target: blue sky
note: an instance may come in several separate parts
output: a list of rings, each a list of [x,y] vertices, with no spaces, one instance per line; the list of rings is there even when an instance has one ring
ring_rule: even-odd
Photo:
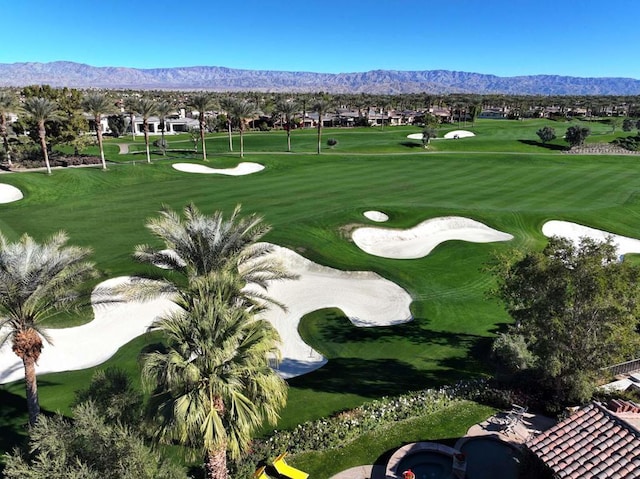
[[[640,79],[640,29],[636,26],[640,13],[640,0],[420,0],[297,0],[238,0],[234,1],[198,0],[105,0],[101,2],[85,0],[0,0],[0,22],[3,40],[0,50],[0,63],[70,61],[93,65],[147,68],[206,65],[265,70],[329,72],[361,72],[378,69],[401,70],[425,70],[442,69],[493,74],[501,76],[552,74],[588,77],[628,77]]]

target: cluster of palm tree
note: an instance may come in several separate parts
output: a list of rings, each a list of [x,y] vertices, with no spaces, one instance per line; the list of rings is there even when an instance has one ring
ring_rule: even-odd
[[[287,385],[270,366],[270,362],[279,358],[279,336],[274,327],[259,315],[269,306],[285,307],[269,298],[267,289],[271,281],[295,278],[273,258],[271,245],[259,241],[270,229],[259,215],[240,216],[240,206],[227,218],[220,211],[206,216],[193,205],[188,205],[181,214],[166,208],[146,224],[152,234],[164,244],[162,250],[146,245],[136,246],[134,256],[138,261],[172,269],[180,278],[175,282],[139,278],[125,288],[101,292],[138,300],[168,293],[179,307],[176,312],[157,319],[149,329],[164,332],[167,344],[163,349],[145,354],[143,364],[143,383],[151,394],[149,406],[158,440],[184,445],[191,454],[202,454],[207,478],[228,479],[227,459],[237,459],[248,448],[250,440],[266,420],[273,424],[286,401]],[[41,322],[77,303],[84,282],[96,274],[94,265],[86,260],[91,250],[66,245],[67,237],[61,232],[41,245],[25,234],[17,243],[10,243],[0,234],[0,312],[3,318],[0,324],[7,332],[1,342],[11,341],[13,350],[24,363],[30,425],[35,426],[39,412],[35,367],[47,336]]]

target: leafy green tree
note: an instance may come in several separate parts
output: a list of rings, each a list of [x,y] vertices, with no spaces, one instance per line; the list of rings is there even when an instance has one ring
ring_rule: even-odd
[[[16,97],[11,92],[2,90],[0,93],[0,135],[3,140],[3,144],[7,161],[10,166],[12,165],[11,154],[11,149],[8,140],[8,115],[12,113],[16,113],[18,109],[18,103]]]
[[[475,122],[482,111],[482,104],[480,99],[478,98],[474,98],[472,103],[470,104],[469,105],[468,111],[473,127],[475,124]]]
[[[246,125],[247,120],[253,118],[257,112],[255,104],[246,100],[239,101],[236,101],[231,105],[230,116],[238,123],[240,132],[240,157],[244,157],[244,150],[243,135]]]
[[[61,117],[61,113],[56,103],[45,98],[39,97],[30,97],[25,99],[23,107],[24,111],[34,120],[37,126],[38,135],[41,149],[47,170],[48,175],[52,174],[49,160],[48,149],[46,140],[47,136],[46,123],[59,120]]]
[[[632,131],[633,130],[635,125],[633,120],[629,118],[625,118],[622,124],[622,127],[623,131],[628,132]]]
[[[103,114],[109,113],[114,108],[111,102],[105,95],[98,93],[88,93],[83,100],[82,106],[85,111],[93,116],[94,126],[99,147],[102,164],[104,170],[107,169],[104,152],[101,120]]]
[[[0,338],[0,346],[10,339],[14,353],[23,361],[25,372],[26,393],[30,424],[34,425],[39,413],[39,408],[35,367],[43,347],[43,338],[48,341],[48,337],[41,325],[43,321],[52,318],[60,311],[69,310],[79,295],[79,287],[88,279],[95,276],[94,265],[86,260],[91,252],[88,248],[66,246],[67,238],[66,233],[60,232],[41,244],[37,243],[28,235],[23,235],[18,242],[11,243],[0,233],[0,326],[3,332]]]
[[[501,333],[495,339],[492,346],[492,351],[496,358],[508,369],[512,371],[519,371],[529,369],[535,367],[537,358],[529,349],[526,340],[521,334],[513,333],[509,334]]]
[[[556,136],[555,129],[552,127],[546,126],[536,131],[538,132],[535,132],[542,142],[544,144],[556,138]]]
[[[577,246],[566,238],[552,237],[542,252],[532,252],[515,257],[504,258],[495,269],[498,281],[497,296],[503,300],[509,313],[516,323],[508,330],[509,342],[516,344],[520,335],[526,345],[520,357],[526,356],[525,348],[535,357],[535,369],[541,380],[541,387],[549,391],[553,400],[563,403],[588,400],[591,395],[600,368],[624,359],[636,352],[640,343],[637,330],[640,299],[640,268],[618,260],[615,248],[610,241],[600,242],[584,237]]]
[[[423,129],[422,134],[422,139],[423,145],[426,149],[431,139],[437,137],[437,131],[435,128],[431,127],[427,127]]]
[[[92,403],[88,402],[73,408],[74,419],[70,420],[59,415],[52,417],[40,417],[35,425],[31,428],[28,450],[26,454],[16,450],[5,456],[6,462],[4,477],[8,479],[49,479],[54,478],[79,479],[188,479],[185,471],[169,462],[145,444],[136,432],[116,422],[111,422],[100,415]]]
[[[100,369],[94,373],[89,384],[86,388],[76,391],[74,406],[91,401],[101,417],[110,423],[117,423],[130,426],[135,426],[139,425],[143,416],[143,401],[142,394],[133,387],[132,380],[124,370],[115,367],[111,367],[104,370]]]
[[[73,146],[76,155],[79,155],[79,148],[87,145],[82,141],[88,128],[88,124],[83,114],[81,103],[83,97],[79,90],[65,87],[61,89],[53,88],[48,85],[37,85],[23,88],[22,95],[27,99],[34,97],[47,99],[57,105],[58,114],[55,121],[48,122],[46,126],[48,141],[51,146],[62,144]],[[34,120],[34,124],[26,126],[35,142],[39,141],[38,122]]]
[[[331,100],[329,96],[324,95],[317,99],[314,103],[312,109],[318,114],[317,135],[318,144],[317,145],[317,154],[321,154],[322,138],[323,118],[324,114],[328,111],[332,104]]]
[[[207,94],[199,94],[192,97],[189,102],[188,105],[192,107],[198,111],[199,130],[202,147],[203,161],[207,161],[205,137],[206,125],[206,112],[212,108],[213,104],[213,100],[211,96]]]
[[[109,115],[107,119],[109,128],[114,138],[118,138],[124,134],[126,130],[126,125],[125,116],[121,114],[116,114],[112,115]]]
[[[609,124],[611,125],[612,129],[612,133],[615,133],[616,129],[620,127],[621,126],[623,122],[622,118],[618,117],[613,117],[609,119]]]
[[[578,125],[570,126],[566,131],[565,135],[565,139],[569,144],[570,148],[582,145],[587,137],[590,135],[590,128],[582,127]]]

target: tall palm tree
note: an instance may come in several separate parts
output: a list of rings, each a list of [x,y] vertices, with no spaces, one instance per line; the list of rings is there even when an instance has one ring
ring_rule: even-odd
[[[132,105],[132,110],[142,116],[143,122],[143,130],[145,142],[147,163],[151,163],[149,142],[149,123],[148,121],[150,117],[156,114],[157,102],[151,99],[142,97]]]
[[[40,140],[40,144],[48,174],[51,175],[51,169],[49,161],[46,139],[46,123],[50,121],[56,121],[61,119],[61,113],[56,102],[43,97],[30,97],[25,99],[23,108],[28,115],[36,122],[38,129],[38,135]]]
[[[272,245],[259,241],[271,230],[260,215],[240,216],[241,207],[237,206],[227,219],[221,210],[209,215],[203,214],[191,203],[185,207],[182,215],[166,207],[161,210],[159,217],[151,219],[147,222],[147,227],[153,235],[164,243],[164,248],[159,250],[147,245],[137,245],[133,257],[140,262],[166,267],[180,273],[187,278],[206,275],[212,272],[228,270],[239,272],[241,282],[239,290],[247,284],[254,284],[266,289],[270,281],[296,278],[284,270],[270,255],[273,249]],[[269,299],[260,297],[256,293],[243,290],[243,295],[252,298]],[[164,284],[167,291],[176,290],[170,285]],[[150,290],[151,295],[156,293]]]
[[[240,137],[240,158],[244,157],[243,133],[248,119],[253,119],[257,112],[255,104],[247,100],[240,100],[242,101],[237,101],[232,104],[232,108],[230,112],[231,116],[239,123]]]
[[[276,104],[276,109],[281,116],[282,123],[287,133],[287,151],[290,152],[291,150],[291,131],[292,121],[296,114],[298,110],[297,104],[292,100],[281,100]]]
[[[202,145],[203,161],[207,161],[205,140],[206,120],[205,113],[212,108],[213,100],[209,94],[199,94],[191,98],[188,105],[194,108],[199,112],[198,118],[199,122],[200,136]]]
[[[159,126],[161,131],[161,135],[162,151],[164,156],[166,153],[166,142],[165,138],[166,124],[166,119],[174,110],[173,106],[169,102],[165,101],[161,101],[156,104],[156,113],[159,119]]]
[[[78,288],[86,280],[96,275],[93,264],[87,261],[91,249],[70,246],[66,246],[67,238],[66,233],[60,232],[41,244],[37,243],[29,236],[25,234],[15,243],[11,243],[0,233],[0,318],[0,330],[4,329],[4,333],[0,338],[0,346],[10,339],[15,354],[22,360],[25,371],[26,393],[30,425],[35,424],[39,411],[35,367],[43,347],[43,339],[49,340],[41,325],[43,321],[51,318],[57,312],[69,309],[78,297]]]
[[[8,115],[11,113],[16,113],[18,109],[17,101],[15,95],[3,90],[4,91],[0,91],[0,136],[2,136],[4,148],[9,166],[12,166],[11,155],[11,151],[8,140]]]
[[[322,128],[323,124],[322,118],[323,116],[331,106],[331,102],[328,97],[324,96],[316,100],[312,107],[314,111],[318,113],[317,137],[318,139],[317,154],[321,154]]]
[[[227,119],[227,123],[229,146],[229,151],[233,152],[232,131],[232,119],[230,113],[236,100],[235,98],[229,96],[225,96],[220,101],[220,105],[222,110],[226,112]]]
[[[153,393],[152,404],[160,425],[158,436],[160,440],[178,443],[189,448],[193,454],[203,453],[205,474],[208,479],[228,479],[227,458],[236,459],[247,449],[253,436],[265,421],[275,425],[279,411],[286,403],[287,384],[269,366],[269,359],[279,355],[279,337],[275,329],[268,321],[256,318],[254,311],[242,304],[231,303],[220,294],[219,281],[208,281],[216,272],[209,276],[194,278],[176,301],[181,307],[180,312],[156,321],[151,328],[165,333],[169,344],[164,350],[147,354],[144,358],[142,374],[145,386]]]
[[[104,154],[103,141],[101,122],[102,115],[110,112],[113,107],[112,102],[104,94],[96,93],[89,93],[84,98],[82,102],[82,109],[93,116],[95,129],[100,151],[101,158],[103,169],[106,170],[107,168]]]

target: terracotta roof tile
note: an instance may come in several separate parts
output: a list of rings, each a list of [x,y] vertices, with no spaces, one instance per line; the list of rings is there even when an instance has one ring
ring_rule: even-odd
[[[528,442],[526,446],[554,471],[556,477],[566,479],[580,479],[588,477],[596,478],[627,479],[640,478],[640,432],[625,421],[614,415],[598,404],[592,403]]]

